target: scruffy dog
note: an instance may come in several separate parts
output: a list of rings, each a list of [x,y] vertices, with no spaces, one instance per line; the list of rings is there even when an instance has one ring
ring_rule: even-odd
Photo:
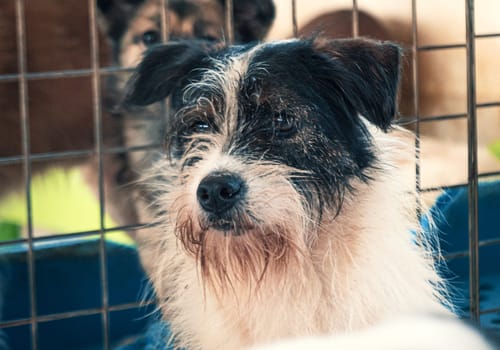
[[[191,349],[236,349],[288,337],[338,333],[361,329],[391,316],[419,311],[448,313],[443,284],[436,271],[429,245],[421,235],[415,212],[415,198],[402,183],[395,161],[399,149],[386,133],[396,112],[395,102],[400,70],[400,49],[392,44],[359,39],[331,40],[317,38],[231,47],[203,42],[175,42],[153,48],[138,68],[124,106],[154,104],[171,95],[171,115],[150,137],[164,144],[164,149],[153,157],[142,187],[142,220],[157,223],[140,234],[141,252],[164,318],[170,322],[176,346]]]

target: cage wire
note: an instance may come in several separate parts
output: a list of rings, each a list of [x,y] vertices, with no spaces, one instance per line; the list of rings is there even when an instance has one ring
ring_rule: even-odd
[[[105,223],[105,186],[103,176],[103,157],[108,154],[120,154],[159,148],[156,144],[127,147],[105,147],[103,142],[102,117],[103,113],[102,100],[103,79],[114,74],[131,71],[125,68],[102,66],[99,59],[99,45],[96,0],[88,0],[89,21],[88,28],[81,29],[90,31],[90,68],[36,72],[28,71],[26,39],[26,7],[32,5],[28,0],[13,0],[15,4],[17,55],[17,74],[0,72],[0,84],[17,82],[19,97],[19,118],[21,125],[22,154],[0,158],[0,166],[22,164],[23,174],[23,195],[26,201],[27,222],[26,227],[27,237],[0,242],[0,248],[25,243],[28,270],[29,308],[29,317],[18,319],[0,319],[0,330],[29,325],[31,350],[39,349],[39,326],[47,322],[94,315],[99,316],[102,330],[102,349],[110,349],[110,313],[130,309],[143,307],[144,302],[124,303],[110,306],[108,292],[109,270],[105,236],[110,232],[139,230],[149,223],[138,223],[125,226],[107,227]],[[99,278],[101,286],[101,307],[87,308],[68,312],[40,314],[37,299],[37,276],[35,246],[54,239],[55,235],[43,236],[34,235],[32,196],[32,163],[37,161],[58,160],[91,156],[97,157],[99,214],[99,227],[95,230],[59,233],[56,239],[63,240],[99,235]],[[420,126],[424,123],[453,119],[467,119],[468,171],[468,182],[451,186],[424,188],[420,184],[419,137],[415,140],[416,174],[416,192],[423,193],[459,186],[468,186],[469,250],[449,253],[445,258],[452,259],[469,257],[469,296],[470,318],[478,323],[482,314],[500,313],[500,305],[494,309],[480,309],[479,248],[500,244],[500,234],[495,240],[479,241],[478,214],[478,179],[500,175],[500,172],[479,174],[478,170],[477,109],[500,106],[500,101],[479,104],[476,99],[475,52],[476,39],[500,37],[500,33],[475,34],[474,0],[466,0],[460,3],[465,7],[466,39],[464,44],[449,43],[436,45],[419,45],[417,21],[417,0],[411,0],[411,47],[413,102],[414,116],[403,116],[398,120],[401,124],[414,123],[416,136],[420,136]],[[88,76],[91,80],[94,133],[94,145],[93,149],[73,150],[31,154],[30,137],[29,82],[45,79],[58,79]],[[419,52],[445,50],[457,48],[466,50],[467,90],[467,112],[462,114],[442,115],[421,119],[419,108]],[[225,10],[225,39],[230,43],[234,42],[233,19],[233,0],[227,0]],[[168,41],[171,30],[167,10],[169,0],[162,0],[161,33],[163,41]],[[356,38],[359,34],[359,11],[358,0],[352,0],[352,36]],[[291,0],[291,31],[296,38],[298,34],[297,0]],[[163,111],[168,114],[168,102]],[[154,303],[150,300],[144,303]]]

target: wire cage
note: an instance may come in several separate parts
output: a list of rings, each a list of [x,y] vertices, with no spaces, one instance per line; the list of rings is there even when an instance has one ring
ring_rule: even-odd
[[[125,147],[114,131],[115,122],[105,106],[107,81],[117,75],[129,73],[130,69],[116,66],[111,59],[113,49],[100,29],[97,0],[59,2],[48,0],[4,0],[0,7],[0,158],[0,296],[0,350],[6,343],[13,349],[97,348],[110,349],[144,328],[154,308],[154,300],[142,300],[141,296],[147,287],[133,243],[123,243],[123,233],[140,230],[149,223],[132,222],[116,226],[107,217],[107,204],[115,199],[108,195],[106,173],[109,158],[156,148],[160,145],[143,144]],[[268,36],[272,39],[311,34],[317,30],[336,36],[347,27],[347,36],[369,35],[382,39],[400,41],[405,47],[405,74],[403,78],[402,111],[397,123],[408,127],[423,138],[415,140],[415,187],[422,197],[445,190],[458,192],[467,204],[447,220],[464,232],[459,244],[445,244],[445,256],[453,271],[458,271],[460,286],[464,291],[463,314],[485,327],[500,331],[500,289],[495,279],[499,274],[500,230],[491,223],[482,222],[500,212],[499,196],[500,163],[482,167],[481,156],[485,148],[499,148],[500,133],[482,141],[482,130],[500,131],[500,88],[496,87],[484,99],[482,94],[500,75],[499,69],[482,71],[483,62],[500,52],[500,25],[487,27],[482,20],[500,9],[495,0],[433,1],[431,6],[420,0],[372,2],[365,0],[326,1],[280,0],[276,3],[276,20]],[[84,166],[91,163],[92,167],[83,170],[98,205],[91,208],[94,226],[45,228],[37,213],[53,212],[53,222],[62,221],[60,205],[72,207],[68,201],[69,191],[65,188],[51,201],[40,201],[46,194],[35,189],[40,175],[55,167]],[[460,161],[464,176],[440,183],[423,181],[425,154],[420,153],[429,129],[451,129],[460,124],[463,138]],[[22,224],[11,223],[2,212],[8,211],[12,189],[16,189],[21,205]],[[443,104],[447,97],[438,94],[446,83],[459,89],[451,108],[437,110],[429,109],[426,104]],[[165,41],[171,36],[167,0],[160,0],[161,36]],[[434,40],[427,27],[452,31],[447,17],[457,18],[457,36]],[[225,36],[227,41],[233,42],[233,0],[225,0]],[[440,79],[451,65],[457,66],[463,79],[457,82]],[[444,8],[447,12],[441,23],[430,25],[426,17],[432,11],[439,16]],[[449,160],[445,151],[430,155],[444,164]],[[60,180],[65,187],[72,175],[66,169]],[[343,9],[343,17],[320,17]],[[332,18],[343,24],[330,29]],[[481,121],[484,110],[494,117]],[[6,235],[13,228],[22,234]],[[446,241],[454,241],[455,237],[447,236]]]

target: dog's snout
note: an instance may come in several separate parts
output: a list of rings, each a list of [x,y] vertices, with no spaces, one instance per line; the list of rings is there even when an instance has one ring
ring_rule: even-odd
[[[245,189],[244,182],[240,176],[230,173],[214,173],[205,177],[200,183],[197,190],[197,198],[200,205],[206,212],[218,215],[222,214],[233,208],[235,204],[243,198],[245,194]]]

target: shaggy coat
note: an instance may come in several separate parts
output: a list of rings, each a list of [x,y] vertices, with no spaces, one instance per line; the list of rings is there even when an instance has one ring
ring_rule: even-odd
[[[414,195],[408,189],[398,166],[398,141],[385,134],[396,112],[395,104],[400,65],[400,49],[393,44],[362,40],[293,40],[255,45],[230,47],[202,42],[180,42],[157,47],[149,52],[132,80],[125,105],[151,105],[171,95],[171,114],[155,133],[164,141],[163,151],[151,157],[141,191],[141,219],[156,223],[139,234],[143,261],[152,281],[162,314],[171,324],[174,338],[164,340],[189,349],[235,349],[288,337],[337,333],[360,329],[394,315],[418,311],[447,312],[442,282],[436,271],[428,237],[423,237],[417,221]]]

